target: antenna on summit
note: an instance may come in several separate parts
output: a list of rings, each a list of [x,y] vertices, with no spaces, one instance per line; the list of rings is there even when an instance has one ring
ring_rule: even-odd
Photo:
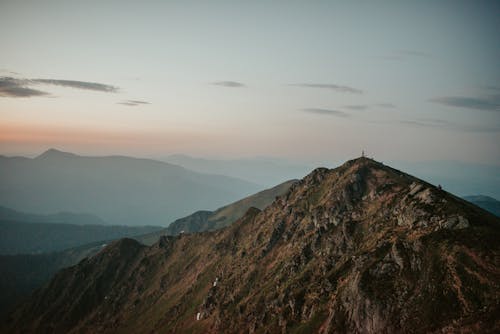
[[[364,158],[365,156],[365,152],[366,151],[362,150],[362,155],[360,156]]]

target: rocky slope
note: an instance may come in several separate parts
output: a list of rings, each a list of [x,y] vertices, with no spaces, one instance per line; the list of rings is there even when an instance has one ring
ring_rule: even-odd
[[[348,161],[336,170],[317,169],[262,211],[252,208],[236,223],[219,231],[163,238],[156,244],[148,248],[131,239],[124,239],[109,246],[96,256],[58,273],[54,279],[11,315],[2,331],[14,333],[283,333],[358,333],[499,332],[500,302],[500,222],[498,218],[475,206],[415,178],[366,158]]]

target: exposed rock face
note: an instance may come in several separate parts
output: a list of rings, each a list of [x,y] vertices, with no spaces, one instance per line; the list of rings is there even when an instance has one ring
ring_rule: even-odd
[[[356,333],[499,332],[500,305],[500,223],[498,218],[429,184],[369,159],[361,158],[349,162],[336,169],[316,169],[263,211],[251,208],[244,217],[231,226],[219,231],[164,238],[150,248],[129,241],[112,245],[96,256],[58,274],[54,280],[14,313],[6,327],[6,332],[101,333],[177,333],[181,332],[202,333]]]

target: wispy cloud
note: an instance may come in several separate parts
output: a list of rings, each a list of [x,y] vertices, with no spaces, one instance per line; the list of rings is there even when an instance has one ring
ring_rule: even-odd
[[[499,94],[500,94],[500,87],[496,86],[492,86],[491,85],[487,86],[484,86],[480,87],[491,92],[493,91],[494,93]]]
[[[430,101],[436,103],[448,106],[455,107],[470,109],[482,110],[495,111],[500,111],[500,94],[496,94],[483,97],[467,97],[451,96],[437,97],[430,99]]]
[[[125,100],[117,103],[122,105],[129,106],[133,106],[146,105],[150,104],[150,103],[146,101],[134,100]]]
[[[20,73],[16,72],[3,68],[1,70],[0,68],[0,73],[4,73],[10,75],[20,75]]]
[[[356,111],[363,111],[368,109],[369,107],[366,105],[347,105],[343,107],[343,108]]]
[[[351,105],[346,105],[342,106],[342,109],[345,109],[355,111],[364,111],[375,108],[393,109],[397,107],[393,104],[389,103],[380,103],[376,104],[369,104],[363,105],[365,104]]]
[[[393,109],[397,107],[393,104],[389,103],[377,103],[379,104],[357,105],[346,105],[342,107],[342,108],[355,111],[364,111],[374,107],[377,108]]]
[[[431,54],[424,52],[416,50],[399,50],[395,53],[402,55],[414,57],[420,57],[427,58],[431,57]]]
[[[93,82],[80,81],[70,80],[46,79],[32,79],[31,82],[36,83],[43,84],[54,85],[73,88],[80,89],[98,91],[105,92],[109,92],[113,93],[119,91],[118,87],[113,86],[111,85]]]
[[[377,103],[379,104],[375,104],[375,106],[383,108],[387,108],[389,109],[396,108],[396,106],[394,104],[390,103]]]
[[[331,109],[313,108],[303,108],[305,109],[301,109],[301,111],[314,114],[331,116],[342,117],[349,117],[351,116],[347,113],[340,111]]]
[[[431,58],[432,56],[431,54],[424,52],[416,50],[395,50],[388,54],[382,56],[376,57],[378,58],[386,60],[395,61],[403,61],[408,60],[412,58]]]
[[[459,124],[451,122],[446,120],[438,119],[419,119],[415,120],[402,120],[398,123],[405,125],[414,127],[429,128],[434,128],[454,131],[469,132],[489,133],[494,132],[500,132],[500,126],[496,125],[487,125],[465,124]]]
[[[49,93],[27,87],[29,83],[28,80],[12,78],[13,77],[0,77],[0,97],[14,97],[19,98],[24,97],[28,97],[45,96],[50,95]]]
[[[314,83],[299,83],[295,84],[290,84],[290,86],[304,87],[311,88],[326,89],[344,93],[362,94],[363,92],[362,90],[355,88],[347,86],[334,84]]]
[[[416,120],[401,120],[400,123],[403,124],[421,127],[446,127],[451,125],[453,124],[448,121],[439,119],[420,119]]]
[[[80,81],[70,80],[44,79],[32,79],[8,77],[0,77],[0,96],[5,97],[25,97],[48,96],[50,95],[50,93],[40,90],[32,88],[32,86],[39,85],[54,85],[79,89],[107,92],[118,92],[118,87],[100,83]]]
[[[218,82],[213,82],[212,85],[221,86],[223,87],[236,88],[246,87],[246,85],[240,82],[232,81],[216,81]]]

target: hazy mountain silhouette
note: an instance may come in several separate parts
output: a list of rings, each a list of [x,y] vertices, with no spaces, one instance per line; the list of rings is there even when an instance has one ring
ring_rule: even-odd
[[[304,164],[291,163],[284,160],[268,158],[262,158],[223,160],[198,158],[180,154],[175,154],[162,159],[167,162],[182,166],[191,170],[203,173],[216,174],[221,174],[246,180],[267,187],[281,183],[291,179],[301,178],[311,170],[311,167]]]
[[[497,200],[491,197],[482,195],[475,195],[473,196],[464,196],[463,198],[472,203],[494,214],[499,217],[500,217],[500,201]]]
[[[144,244],[150,245],[158,241],[161,235],[177,235],[181,233],[192,233],[217,230],[230,225],[243,216],[251,207],[255,207],[259,209],[263,209],[272,203],[276,197],[280,196],[287,192],[288,190],[296,180],[291,180],[262,191],[220,208],[214,211],[202,210],[204,211],[197,211],[192,214],[182,218],[178,219],[172,223],[166,228],[143,236],[139,236],[134,238]]]
[[[468,332],[493,333],[499,331],[500,279],[499,263],[500,253],[500,219],[482,209],[416,178],[366,158],[359,158],[334,169],[318,168],[291,187],[289,191],[263,210],[252,208],[237,222],[222,230],[161,238],[154,246],[147,247],[130,238],[117,241],[95,256],[60,272],[42,289],[10,316],[3,329],[7,333],[73,333],[88,332],[111,333],[123,332],[202,333],[266,333],[389,333]]]
[[[422,161],[406,162],[400,161],[388,162],[393,166],[406,171],[435,185],[441,184],[445,190],[459,196],[464,196],[470,194],[486,194],[500,199],[500,166],[461,162],[459,161],[438,161]]]
[[[260,186],[239,179],[217,175],[200,174],[178,166],[158,161],[119,156],[97,157],[85,157],[52,149],[33,159],[18,157],[0,157],[0,203],[16,210],[41,213],[64,211],[93,213],[112,224],[139,225],[164,225],[178,218],[200,209],[208,209],[219,206],[258,191]]]
[[[0,254],[22,254],[54,252],[102,240],[109,240],[146,234],[162,229],[160,226],[128,226],[110,225],[106,226],[100,225],[79,225],[56,223],[30,223],[0,219]]]
[[[62,223],[80,225],[106,225],[107,223],[103,220],[95,215],[82,213],[60,212],[53,214],[48,214],[44,215],[20,212],[15,210],[0,206],[0,221],[16,221],[34,223]]]

